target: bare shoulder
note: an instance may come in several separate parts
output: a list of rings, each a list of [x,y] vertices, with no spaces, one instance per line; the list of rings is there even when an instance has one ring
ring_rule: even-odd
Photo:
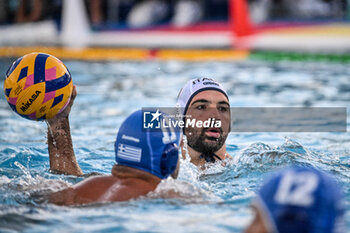
[[[91,176],[76,184],[72,186],[73,188],[77,190],[82,189],[101,189],[108,188],[115,183],[119,181],[120,180],[111,175],[99,175],[97,176]]]
[[[88,178],[70,187],[60,191],[56,192],[50,194],[49,202],[54,204],[61,205],[74,205],[87,204],[95,202],[99,202],[100,198],[107,193],[110,187],[119,182],[119,180],[114,177],[110,175],[106,176],[96,176]]]

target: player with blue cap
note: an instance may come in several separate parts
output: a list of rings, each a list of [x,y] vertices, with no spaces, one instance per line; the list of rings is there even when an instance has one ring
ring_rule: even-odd
[[[229,132],[231,120],[229,99],[226,91],[220,83],[210,78],[196,78],[188,81],[180,91],[177,100],[177,106],[182,114],[184,120],[191,121],[194,119],[198,121],[214,123],[207,127],[199,127],[191,125],[186,126],[183,132],[187,139],[188,154],[190,155],[192,163],[198,166],[203,166],[210,163],[230,158],[226,151],[226,147],[225,143]],[[182,145],[182,154],[186,153]],[[220,121],[220,127],[215,123]]]
[[[143,111],[139,110],[130,115],[122,124],[119,129],[115,143],[115,152],[116,164],[112,167],[111,175],[105,176],[96,176],[85,179],[85,180],[59,192],[52,193],[50,197],[50,202],[59,205],[73,205],[100,202],[105,202],[124,201],[144,195],[155,190],[158,184],[164,179],[175,172],[178,164],[178,147],[180,136],[180,129],[168,128],[149,129],[143,128]],[[159,117],[161,121],[165,116],[163,112]]]
[[[255,218],[244,232],[249,233],[329,233],[338,233],[345,232],[344,217],[345,210],[342,190],[334,179],[323,172],[313,168],[293,166],[281,170],[271,176],[261,187],[252,205],[255,211]]]
[[[162,179],[166,178],[175,171],[178,161],[178,148],[180,137],[180,130],[173,128],[155,129],[143,128],[142,122],[143,112],[141,110],[134,113],[126,119],[119,129],[115,144],[116,164],[135,168],[148,172]],[[159,122],[164,119],[165,113],[161,113],[159,117]]]

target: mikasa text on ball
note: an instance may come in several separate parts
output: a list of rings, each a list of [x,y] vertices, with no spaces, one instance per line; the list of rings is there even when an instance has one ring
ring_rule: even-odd
[[[6,98],[13,111],[14,111],[24,118],[32,120],[42,120],[49,119],[53,117],[64,110],[70,100],[73,88],[72,78],[66,66],[58,59],[52,55],[41,53],[30,53],[16,60],[11,66],[7,72],[5,81],[4,82],[4,90]]]

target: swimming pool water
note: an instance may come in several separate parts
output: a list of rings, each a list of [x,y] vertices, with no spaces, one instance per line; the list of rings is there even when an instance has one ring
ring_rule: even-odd
[[[334,175],[344,188],[346,199],[346,224],[350,230],[350,133],[231,133],[227,140],[228,152],[235,158],[224,166],[214,165],[202,173],[186,161],[181,161],[179,180],[167,180],[160,185],[156,192],[146,197],[126,202],[78,207],[63,207],[42,203],[36,194],[59,189],[82,179],[70,176],[56,175],[48,172],[49,164],[46,140],[46,124],[42,122],[33,122],[21,118],[11,111],[3,94],[0,94],[0,232],[202,232],[241,232],[251,219],[252,215],[249,204],[264,177],[272,170],[291,164],[313,165]],[[109,173],[114,161],[114,141],[118,128],[125,117],[132,112],[142,107],[174,107],[177,94],[182,86],[188,79],[205,76],[219,80],[227,90],[232,107],[282,107],[305,106],[330,107],[348,107],[350,100],[350,67],[345,64],[336,63],[286,62],[260,62],[256,61],[234,62],[214,62],[148,61],[99,62],[65,61],[73,76],[73,81],[77,86],[78,95],[71,113],[70,120],[73,142],[78,162],[85,173],[94,172]],[[183,198],[175,199],[167,199],[159,198],[164,190],[172,189],[182,194]],[[4,75],[13,60],[3,59],[0,62],[1,86],[3,86]],[[280,154],[272,158],[271,154]]]

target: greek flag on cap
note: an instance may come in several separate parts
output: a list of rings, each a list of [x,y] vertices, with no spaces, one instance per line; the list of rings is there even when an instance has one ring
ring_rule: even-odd
[[[118,165],[122,165],[134,168],[148,172],[162,179],[167,177],[175,171],[178,159],[178,149],[181,133],[179,129],[169,127],[167,128],[152,129],[152,130],[143,128],[143,111],[139,110],[130,115],[122,124],[119,129],[115,143],[115,158]],[[159,118],[165,117],[163,112]]]

